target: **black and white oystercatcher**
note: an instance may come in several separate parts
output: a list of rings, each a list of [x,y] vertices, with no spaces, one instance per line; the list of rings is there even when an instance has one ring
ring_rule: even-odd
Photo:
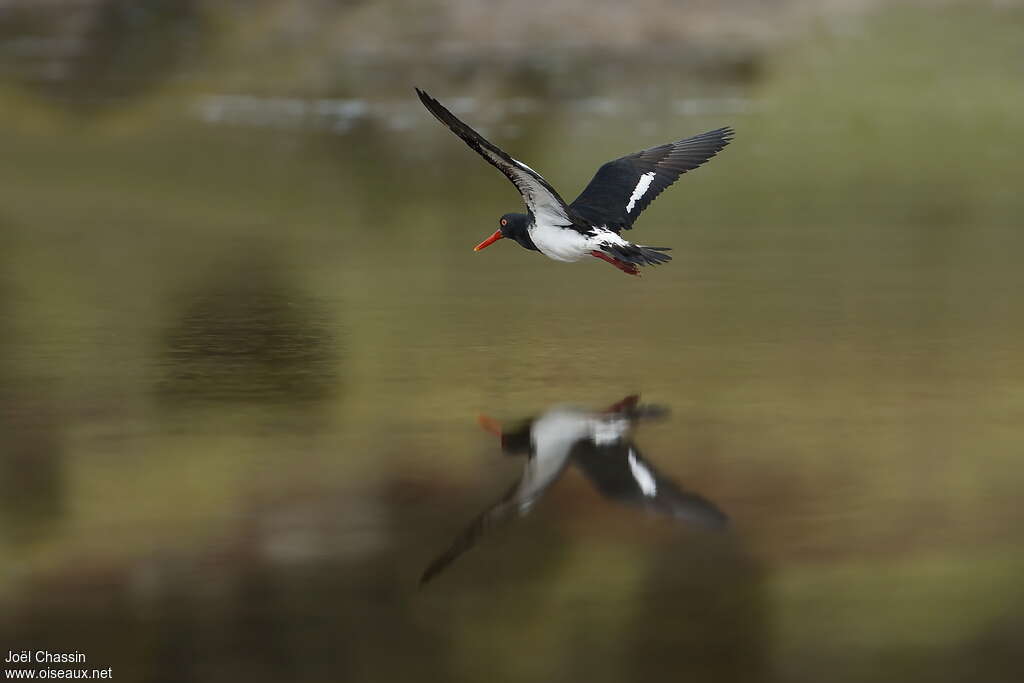
[[[602,496],[613,501],[710,530],[723,529],[729,518],[711,502],[698,494],[680,487],[672,478],[661,473],[642,456],[632,437],[633,426],[641,420],[660,417],[667,412],[663,407],[640,404],[639,397],[633,394],[600,412],[565,406],[556,406],[507,430],[491,418],[480,416],[481,426],[500,438],[503,454],[526,456],[522,476],[497,502],[475,518],[430,564],[421,576],[421,584],[427,583],[473,546],[491,529],[526,515],[555,483],[570,465],[578,467]]]
[[[695,169],[722,150],[732,140],[733,130],[726,127],[648,149],[605,163],[583,191],[571,204],[567,204],[542,176],[525,164],[515,159],[487,140],[425,92],[416,88],[419,98],[428,110],[486,160],[510,179],[523,197],[528,213],[508,213],[499,218],[499,229],[474,248],[478,251],[503,238],[513,239],[526,249],[538,251],[556,261],[575,262],[590,256],[604,260],[628,274],[639,275],[639,266],[656,265],[672,259],[665,252],[670,248],[638,245],[624,239],[619,232],[632,228],[634,221],[655,197],[687,171]]]

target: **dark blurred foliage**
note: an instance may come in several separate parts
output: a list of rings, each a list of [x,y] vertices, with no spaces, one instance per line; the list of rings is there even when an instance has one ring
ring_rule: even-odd
[[[185,555],[172,551],[118,565],[109,564],[58,573],[32,582],[0,626],[5,642],[30,642],[87,651],[90,666],[113,666],[115,677],[137,681],[243,680],[247,681],[402,680],[414,672],[418,681],[453,681],[450,625],[418,618],[422,603],[401,569],[417,562],[415,543],[374,542],[353,555],[350,534],[378,536],[396,534],[398,540],[410,541],[410,526],[391,528],[389,523],[408,523],[415,511],[403,504],[407,496],[384,492],[381,513],[368,529],[352,518],[366,502],[350,492],[306,492],[301,499],[258,502],[231,536],[210,540],[200,552]]]
[[[25,376],[19,373],[15,352],[16,290],[2,268],[11,251],[0,249],[0,537],[18,547],[47,537],[53,532],[65,513],[66,479],[63,460],[62,425],[49,380]],[[10,227],[0,218],[0,230]]]
[[[528,639],[537,612],[554,608],[573,630],[549,665],[559,681],[613,681],[618,670],[641,679],[669,672],[724,682],[771,680],[764,647],[768,636],[761,570],[733,538],[681,532],[659,552],[628,619],[609,625],[607,613],[617,603],[615,596],[585,592],[565,601],[542,590],[549,583],[569,580],[563,556],[575,541],[554,529],[555,516],[548,510],[432,587],[417,593],[414,582],[425,539],[442,531],[439,524],[422,525],[421,504],[437,507],[437,520],[473,502],[424,484],[394,480],[381,489],[371,528],[360,524],[362,501],[351,491],[307,491],[300,498],[255,501],[239,527],[190,554],[169,551],[116,564],[103,563],[35,578],[13,604],[0,631],[6,642],[23,642],[87,652],[90,666],[113,666],[115,677],[140,681],[320,681],[326,678],[348,681],[424,680],[429,681],[474,680],[472,670],[492,670],[495,680],[514,680],[512,659],[528,661],[537,655],[508,643],[467,645],[468,630],[481,618]],[[388,537],[388,542],[370,542],[353,555],[354,535]],[[509,599],[534,592],[537,602]]]
[[[65,513],[66,477],[64,471],[60,426],[46,393],[24,387],[11,387],[9,379],[0,375],[0,401],[0,507],[0,534],[19,545],[39,540],[50,535]]]
[[[176,304],[180,309],[179,319],[168,328],[162,341],[164,377],[157,390],[162,399],[175,403],[197,401],[234,402],[299,402],[322,401],[335,395],[342,388],[339,370],[340,350],[336,321],[329,321],[321,307],[289,282],[288,272],[272,258],[254,257],[250,256],[239,264],[214,271]]]
[[[706,534],[693,538],[686,538],[659,551],[637,599],[637,613],[629,632],[629,672],[635,672],[638,680],[650,680],[670,670],[685,671],[693,680],[749,682],[775,681],[770,658],[770,643],[773,619],[765,590],[765,571],[743,547],[735,533],[719,536]]]
[[[199,51],[205,27],[196,0],[85,0],[81,2],[36,2],[32,0],[5,0],[0,6],[0,73],[23,82],[53,101],[58,102],[70,110],[83,113],[114,106],[140,94],[175,76],[178,68]]]

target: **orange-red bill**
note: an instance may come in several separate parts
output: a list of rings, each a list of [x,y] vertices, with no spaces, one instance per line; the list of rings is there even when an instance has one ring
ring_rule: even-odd
[[[475,247],[473,251],[479,251],[485,248],[503,237],[503,235],[499,229],[493,234]]]
[[[483,415],[479,415],[478,421],[482,428],[494,435],[500,437],[502,436],[501,424],[496,420],[490,417]]]

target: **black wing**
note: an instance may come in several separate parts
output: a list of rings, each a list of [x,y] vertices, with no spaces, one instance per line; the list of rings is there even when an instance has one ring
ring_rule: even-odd
[[[701,165],[722,150],[732,139],[733,129],[721,128],[675,142],[647,149],[606,163],[601,167],[588,185],[569,207],[575,212],[595,225],[603,225],[615,231],[631,228],[634,221],[656,196],[678,179],[680,175]]]
[[[421,587],[445,569],[459,557],[475,545],[482,536],[489,530],[521,515],[520,509],[515,500],[515,494],[519,486],[518,482],[503,497],[499,502],[476,517],[455,539],[448,548],[438,555],[428,566],[421,575],[420,582]]]
[[[436,557],[424,571],[420,579],[420,586],[428,582],[476,544],[483,535],[494,528],[526,514],[534,505],[560,477],[568,463],[572,444],[546,449],[540,448],[527,459],[522,477],[508,490],[498,502],[476,517],[456,538],[445,551]]]
[[[456,134],[487,161],[498,169],[511,180],[522,196],[527,207],[538,221],[558,225],[568,225],[572,223],[568,216],[569,212],[565,202],[543,177],[523,163],[514,159],[498,147],[487,140],[425,92],[417,88],[416,92],[424,106],[440,121]]]
[[[698,494],[683,489],[671,479],[663,475],[645,461],[630,439],[600,446],[590,441],[577,444],[572,453],[572,460],[603,496],[625,504],[645,508],[658,514],[695,523],[707,528],[719,528],[727,524],[728,517],[711,502]]]

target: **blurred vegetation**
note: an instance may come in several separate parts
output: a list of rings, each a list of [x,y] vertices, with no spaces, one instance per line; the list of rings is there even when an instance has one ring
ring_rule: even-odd
[[[0,91],[0,409],[4,642],[59,640],[144,681],[181,672],[179,680],[389,678],[621,680],[671,669],[713,680],[963,680],[965,673],[997,681],[1020,669],[1013,642],[1024,558],[1019,546],[1020,422],[1024,408],[1019,217],[1024,209],[1020,67],[1024,12],[1016,3],[901,4],[869,11],[859,2],[819,16],[794,3],[769,3],[733,38],[734,21],[637,12],[604,57],[577,44],[538,50],[553,34],[532,29],[531,16],[554,28],[580,9],[484,14],[476,2],[404,7],[409,21],[393,22],[396,3],[197,2],[135,16],[129,3],[93,3],[123,34],[77,32],[101,37],[64,79],[38,81],[9,41],[58,25],[2,23],[8,77]],[[568,480],[528,523],[472,553],[426,594],[412,594],[415,577],[458,525],[516,476],[473,422],[478,412],[517,418],[565,400],[601,406],[635,390],[674,409],[674,421],[644,430],[638,439],[666,470],[728,511],[737,529],[723,541],[607,507]],[[558,265],[513,248],[469,251],[518,200],[511,187],[418,108],[410,86],[425,85],[445,101],[472,94],[467,118],[571,195],[605,159],[727,123],[739,131],[730,149],[651,205],[635,237],[676,247],[674,262],[633,282],[608,268]],[[241,93],[303,104],[299,116],[217,120],[201,113],[215,93]],[[309,110],[354,96],[368,109],[340,133],[309,125]],[[686,47],[647,63],[659,23]],[[799,15],[792,28],[753,35],[766,10],[780,27]],[[37,10],[8,0],[0,8],[21,21]]]
[[[647,0],[632,7],[608,0],[489,2],[482,0],[376,0],[186,0],[2,0],[0,38],[8,45],[0,62],[10,72],[67,102],[92,103],[165,81],[175,70],[186,79],[249,92],[289,92],[327,89],[366,96],[388,91],[395,76],[427,79],[441,72],[467,86],[490,89],[514,79],[541,83],[554,81],[585,94],[610,76],[621,87],[621,69],[640,71],[654,66],[689,69],[714,76],[747,77],[754,75],[759,54],[815,24],[858,16],[875,4],[874,0],[721,0]]]

